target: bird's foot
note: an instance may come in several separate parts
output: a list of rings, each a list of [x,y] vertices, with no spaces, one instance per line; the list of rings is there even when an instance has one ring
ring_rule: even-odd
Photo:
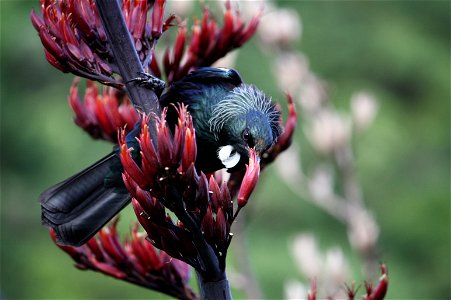
[[[145,86],[155,91],[162,91],[166,85],[165,81],[162,80],[150,74],[143,72],[139,72],[140,76],[129,80],[125,83],[135,82],[139,85]]]

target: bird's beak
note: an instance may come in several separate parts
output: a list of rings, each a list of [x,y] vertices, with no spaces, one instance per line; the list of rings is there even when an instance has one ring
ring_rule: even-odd
[[[262,140],[257,140],[255,146],[253,148],[257,155],[259,161],[261,157],[265,151],[264,145],[264,141]]]
[[[248,149],[249,157],[253,156],[252,155],[252,152],[254,152],[256,157],[256,162],[259,163],[260,163],[260,160],[263,153],[263,151],[259,151],[257,147],[252,147],[254,148],[250,148]]]

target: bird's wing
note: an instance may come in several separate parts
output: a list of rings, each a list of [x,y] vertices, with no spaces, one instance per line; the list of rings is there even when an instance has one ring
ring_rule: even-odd
[[[41,203],[42,222],[54,230],[60,244],[79,246],[87,241],[126,205],[130,202],[131,196],[127,191],[121,192],[118,188],[105,186],[104,181],[112,166],[116,165],[120,162],[115,153],[111,154],[79,173],[60,183],[50,188],[41,194],[39,199]]]
[[[188,109],[195,120],[196,130],[200,130],[205,131],[209,129],[208,121],[211,116],[212,109],[226,94],[242,83],[241,78],[237,71],[232,69],[204,67],[191,72],[180,80],[171,84],[163,93],[160,99],[160,103],[162,107],[168,107],[168,111],[167,120],[169,124],[175,124],[178,116],[175,110],[171,108],[173,104],[181,103],[188,105]]]
[[[163,93],[160,99],[160,102],[163,107],[167,107],[172,103],[179,103],[181,102],[188,105],[198,104],[207,98],[211,98],[209,94],[228,92],[243,82],[238,72],[232,69],[203,67],[191,72],[180,80],[171,84]]]

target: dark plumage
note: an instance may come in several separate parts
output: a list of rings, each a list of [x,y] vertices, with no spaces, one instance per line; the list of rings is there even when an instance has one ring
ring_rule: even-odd
[[[202,68],[192,72],[179,81],[166,88],[160,98],[161,106],[168,108],[167,122],[173,127],[177,120],[177,112],[172,104],[181,103],[188,105],[188,110],[193,117],[198,153],[196,168],[205,172],[212,172],[225,167],[230,170],[243,168],[248,159],[248,148],[254,148],[259,156],[274,144],[281,132],[279,123],[280,115],[271,100],[254,86],[244,84],[236,71],[230,69]],[[113,152],[90,167],[45,191],[40,197],[43,223],[54,229],[60,243],[78,246],[86,242],[130,201],[130,194],[124,189],[121,179],[121,166],[117,153]],[[138,125],[127,137],[128,143],[135,143],[134,137],[138,134]],[[135,149],[139,146],[134,144]]]

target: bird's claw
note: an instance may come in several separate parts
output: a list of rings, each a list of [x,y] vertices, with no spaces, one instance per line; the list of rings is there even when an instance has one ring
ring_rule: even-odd
[[[143,72],[139,72],[138,74],[142,76],[140,76],[126,81],[127,84],[133,82],[137,83],[139,85],[145,86],[155,91],[159,91],[163,90],[166,84],[165,81],[162,80],[150,74]]]

